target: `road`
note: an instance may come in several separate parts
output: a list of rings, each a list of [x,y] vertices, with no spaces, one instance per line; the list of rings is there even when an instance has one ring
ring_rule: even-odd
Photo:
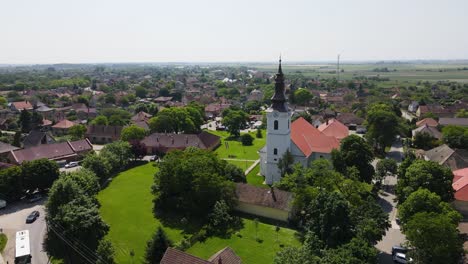
[[[389,264],[393,263],[391,252],[392,246],[403,244],[406,240],[405,236],[401,232],[400,227],[396,222],[397,213],[394,190],[397,183],[397,175],[389,175],[384,180],[384,191],[379,194],[379,203],[382,207],[389,215],[389,219],[391,222],[391,227],[387,231],[382,240],[377,243],[376,248],[381,252],[379,256],[379,263],[384,264]],[[387,158],[395,159],[399,164],[403,158],[403,147],[401,139],[399,137],[393,144],[387,154]]]
[[[43,240],[46,232],[45,213],[43,204],[44,200],[32,204],[23,202],[19,202],[8,206],[0,211],[0,227],[7,236],[8,238],[8,242],[4,251],[4,260],[14,264],[15,246],[15,240],[16,232],[18,231],[27,229],[30,233],[30,241],[32,260],[32,264],[44,264],[49,262],[46,254],[43,250]],[[34,210],[40,211],[40,217],[34,222],[30,224],[26,224],[25,221],[26,217]]]

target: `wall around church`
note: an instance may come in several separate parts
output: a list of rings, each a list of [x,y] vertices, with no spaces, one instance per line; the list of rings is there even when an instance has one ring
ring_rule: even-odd
[[[238,202],[236,209],[237,210],[241,212],[247,213],[249,214],[276,220],[287,222],[289,217],[289,212],[287,211],[273,208],[256,205],[254,205],[242,202]]]

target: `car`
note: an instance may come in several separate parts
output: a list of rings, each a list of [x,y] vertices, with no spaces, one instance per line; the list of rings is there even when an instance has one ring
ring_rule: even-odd
[[[405,253],[395,253],[397,254],[393,255],[393,261],[396,263],[404,264],[411,263],[412,261],[412,259],[407,257]]]
[[[75,167],[79,165],[78,162],[71,162],[67,164],[66,163],[65,168],[71,168]]]
[[[28,201],[29,203],[33,203],[42,199],[42,195],[40,193],[37,193],[33,194],[33,195],[29,197]]]
[[[34,211],[32,212],[28,215],[26,219],[26,223],[33,223],[40,215],[39,211]]]
[[[157,161],[158,160],[158,156],[156,155],[150,157],[150,161]]]

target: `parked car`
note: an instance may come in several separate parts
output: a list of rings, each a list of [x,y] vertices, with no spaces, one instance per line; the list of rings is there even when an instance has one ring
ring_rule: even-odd
[[[154,155],[150,157],[150,161],[157,161],[158,160],[158,156],[156,155]]]
[[[33,195],[29,197],[28,201],[29,203],[33,203],[42,199],[42,195],[40,193],[37,193],[33,194]]]
[[[2,209],[6,207],[7,203],[5,200],[0,200],[0,209]]]
[[[40,215],[39,211],[34,211],[30,213],[26,219],[26,223],[33,223]]]
[[[408,249],[404,247],[398,246],[393,246],[392,249],[392,258],[395,263],[399,263],[404,264],[413,262],[412,261],[412,259],[408,258],[407,255]]]
[[[65,168],[72,168],[77,166],[80,164],[77,162],[71,162],[67,164],[66,163]]]

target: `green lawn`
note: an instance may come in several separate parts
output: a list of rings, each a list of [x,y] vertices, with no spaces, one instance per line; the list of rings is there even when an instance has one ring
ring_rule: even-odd
[[[259,223],[257,232],[253,221],[249,219],[243,219],[244,228],[229,238],[212,237],[203,242],[199,242],[192,246],[187,252],[202,258],[207,259],[215,253],[227,246],[231,247],[242,260],[246,264],[268,264],[272,263],[277,251],[281,250],[281,246],[299,246],[299,242],[294,235],[295,231],[287,228],[281,228],[277,234],[274,225]],[[257,242],[256,238],[256,234],[261,241],[262,242]]]
[[[213,134],[217,135],[221,137],[221,144],[215,151],[220,158],[232,158],[239,159],[256,160],[260,158],[257,152],[259,150],[264,146],[266,142],[266,137],[264,129],[262,132],[263,138],[255,138],[255,132],[249,133],[254,137],[253,146],[242,146],[242,142],[235,140],[228,140],[229,133],[225,131],[207,131]]]
[[[3,252],[4,249],[8,240],[7,236],[3,233],[0,233],[0,252]]]
[[[254,164],[254,162],[253,161],[249,161],[233,160],[227,160],[227,162],[237,166],[243,170],[245,172],[248,168]]]
[[[135,263],[140,263],[143,258],[146,243],[157,228],[161,223],[153,217],[152,210],[152,201],[153,197],[150,191],[151,186],[153,182],[153,177],[157,169],[150,162],[148,164],[133,168],[121,173],[113,179],[109,186],[99,193],[98,198],[101,204],[101,214],[105,222],[109,224],[110,230],[108,237],[112,242],[116,250],[116,259],[117,263],[131,263],[129,252],[134,249],[135,255],[134,259]],[[168,228],[164,228],[169,237],[174,241],[182,239],[181,230]]]
[[[268,185],[263,184],[264,180],[264,177],[259,175],[258,174],[260,170],[260,165],[258,164],[247,176],[247,183],[251,184],[252,185],[264,188],[269,188]]]
[[[106,188],[99,193],[98,198],[102,206],[100,210],[103,218],[110,227],[108,237],[112,242],[116,251],[116,263],[132,263],[130,256],[131,249],[135,252],[134,263],[142,263],[146,244],[155,230],[157,226],[161,225],[160,221],[154,218],[152,212],[152,196],[150,189],[153,182],[153,175],[158,170],[149,163],[128,170],[119,174]],[[201,243],[196,243],[187,252],[206,259],[219,250],[227,246],[232,247],[245,263],[271,263],[276,253],[280,249],[280,245],[299,245],[293,230],[284,228],[278,232],[278,242],[276,238],[275,225],[260,223],[258,229],[258,238],[264,241],[260,242],[255,241],[255,228],[252,220],[243,218],[244,228],[238,231],[239,235],[233,235],[229,238],[212,237]],[[164,226],[165,231],[174,242],[180,241],[183,237],[182,230]],[[254,170],[258,170],[258,165]]]

